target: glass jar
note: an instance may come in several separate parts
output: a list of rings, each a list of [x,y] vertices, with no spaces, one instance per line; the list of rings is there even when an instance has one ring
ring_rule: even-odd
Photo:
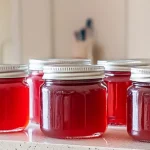
[[[140,65],[144,65],[148,64],[148,61],[140,60],[117,60],[113,61],[98,61],[99,66],[100,65],[103,65],[105,68],[105,77],[104,81],[106,82],[108,90],[108,124],[113,125],[126,125],[126,105],[127,93],[127,89],[132,83],[130,80],[131,71],[131,67],[134,66]]]
[[[25,65],[0,65],[0,111],[0,132],[14,132],[23,130],[28,124],[29,120],[29,91],[28,87],[26,83],[26,77],[28,73],[28,67]]]
[[[108,91],[108,123],[112,125],[126,125],[126,104],[127,92],[127,88],[131,85],[130,76],[130,71],[124,71],[126,72],[118,71],[106,71],[105,74],[106,75],[104,80],[107,85]]]
[[[41,96],[42,94],[41,103],[41,118],[40,127],[42,132],[46,135],[50,137],[59,138],[86,138],[99,137],[105,132],[107,124],[106,107],[106,88],[104,83],[102,79],[104,76],[104,68],[99,66],[88,65],[72,66],[67,65],[63,66],[44,66],[44,74],[43,79],[45,80],[44,84],[41,88]]]
[[[141,141],[145,141],[150,142],[150,67],[139,67],[137,68],[132,68],[131,71],[131,79],[133,82],[132,86],[128,89],[127,98],[127,130],[130,136],[137,140]]]
[[[33,59],[29,60],[29,67],[30,73],[27,83],[28,81],[30,93],[30,118],[31,122],[36,123],[40,123],[40,87],[43,83],[42,77],[43,75],[43,67],[44,65],[53,64],[86,64],[90,64],[90,60],[88,59],[54,59],[40,60]]]

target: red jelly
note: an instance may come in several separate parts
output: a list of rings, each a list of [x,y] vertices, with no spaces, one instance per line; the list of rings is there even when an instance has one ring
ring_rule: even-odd
[[[127,89],[131,84],[132,83],[130,80],[131,68],[132,66],[148,64],[148,61],[141,60],[143,61],[137,60],[118,60],[116,61],[98,61],[99,66],[100,65],[104,65],[105,67],[105,77],[104,81],[105,81],[107,85],[108,95],[108,124],[113,125],[126,125],[126,105],[127,93]]]
[[[145,141],[150,142],[150,67],[143,67],[139,68],[135,68],[131,69],[131,79],[133,82],[132,86],[128,89],[127,106],[127,130],[130,136],[131,136],[135,139],[141,141]]]
[[[42,132],[46,135],[50,137],[61,138],[84,138],[99,137],[105,132],[107,124],[106,110],[106,88],[102,80],[104,73],[104,69],[99,66],[86,65],[78,66],[69,66],[48,66],[44,68],[44,76],[45,82],[41,89],[42,91],[41,96],[42,94],[41,105],[41,121],[40,125]]]
[[[29,59],[29,64],[30,74],[28,80],[29,87],[30,93],[30,120],[35,123],[40,123],[40,87],[43,83],[42,77],[43,75],[43,67],[44,65],[53,64],[85,64],[90,64],[90,60],[86,59],[57,59],[41,60],[31,59],[30,61]]]
[[[20,131],[24,129],[28,124],[29,120],[29,91],[28,86],[27,86],[25,77],[27,76],[27,66],[23,65],[0,65],[0,104],[1,102],[0,109],[0,132],[11,132]]]
[[[106,82],[108,90],[108,122],[109,124],[118,125],[126,125],[126,104],[127,92],[127,88],[131,85],[130,76],[130,72],[112,71],[106,71],[105,75],[106,75],[105,79],[103,80]]]

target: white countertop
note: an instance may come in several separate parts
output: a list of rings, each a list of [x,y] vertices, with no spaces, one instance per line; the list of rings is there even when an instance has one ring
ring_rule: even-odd
[[[130,138],[126,132],[126,131],[125,127],[110,127],[108,128],[106,133],[102,137],[94,139],[71,140],[57,139],[49,138],[44,136],[40,130],[38,125],[30,125],[24,132],[7,134],[0,134],[0,150],[119,150],[117,149],[126,150],[150,150],[150,143],[146,143],[140,142],[135,141]]]

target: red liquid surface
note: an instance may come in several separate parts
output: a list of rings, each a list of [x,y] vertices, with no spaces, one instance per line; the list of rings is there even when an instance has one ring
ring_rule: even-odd
[[[102,82],[95,81],[97,82],[91,81],[63,81],[61,82],[47,82],[43,85],[42,89],[41,112],[41,124],[40,122],[42,132],[46,135],[51,137],[62,138],[80,138],[95,137],[99,136],[105,132],[107,124],[106,107],[106,89]]]
[[[23,78],[18,79],[12,78],[14,79],[0,79],[0,132],[10,132],[23,130],[27,125],[29,121],[29,90],[27,86],[28,85],[23,84],[24,80]]]
[[[131,136],[135,139],[141,141],[146,141],[150,142],[150,84],[142,83],[135,83],[128,89],[127,106],[127,130],[130,136]]]
[[[41,98],[40,93],[40,88],[43,83],[42,77],[43,75],[42,71],[41,73],[34,71],[33,70],[32,75],[31,73],[27,81],[29,85],[29,89],[30,101],[30,120],[35,123],[40,123],[40,96]]]
[[[107,85],[108,95],[108,124],[117,125],[126,125],[126,106],[127,92],[127,88],[131,85],[130,76],[130,72],[116,72],[112,71],[114,72],[106,72],[106,78],[104,79]]]

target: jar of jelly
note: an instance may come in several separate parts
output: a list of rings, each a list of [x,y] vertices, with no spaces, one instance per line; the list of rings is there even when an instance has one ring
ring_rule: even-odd
[[[128,89],[127,98],[127,130],[130,136],[137,140],[141,141],[145,141],[150,142],[150,67],[138,67],[136,68],[132,68],[131,71],[131,80],[133,81],[132,86]]]
[[[116,60],[112,61],[98,61],[99,66],[100,65],[103,65],[105,68],[105,78],[104,80],[107,85],[108,93],[108,124],[113,125],[126,125],[126,105],[127,93],[127,89],[131,84],[132,82],[130,81],[131,69],[132,66],[143,65],[149,64],[148,63],[148,61],[140,60]]]
[[[43,67],[44,65],[53,64],[85,64],[89,64],[92,62],[88,59],[52,59],[42,60],[33,59],[29,60],[29,67],[30,73],[27,83],[28,81],[29,86],[30,104],[30,118],[31,122],[35,123],[39,123],[40,121],[40,87],[43,83],[42,77],[43,75]]]
[[[29,120],[29,91],[28,87],[26,83],[26,79],[28,72],[28,67],[25,65],[0,65],[0,132],[14,132],[23,130],[28,124]]]
[[[104,76],[104,68],[99,66],[89,65],[78,65],[73,66],[65,65],[60,65],[56,66],[44,66],[44,74],[43,79],[45,80],[44,84],[41,88],[41,118],[40,127],[42,132],[46,135],[50,137],[59,138],[86,138],[99,137],[105,132],[107,124],[107,119],[106,112],[107,114],[106,103],[106,89],[105,85],[102,80]]]

